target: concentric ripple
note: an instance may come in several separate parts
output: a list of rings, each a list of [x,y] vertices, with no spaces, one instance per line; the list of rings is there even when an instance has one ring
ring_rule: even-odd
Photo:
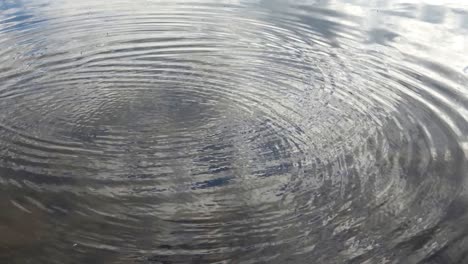
[[[310,263],[468,263],[467,161],[468,147],[467,33],[468,7],[455,2],[438,5],[400,1],[160,1],[152,0],[80,1],[62,0],[10,1],[0,2],[0,263]]]

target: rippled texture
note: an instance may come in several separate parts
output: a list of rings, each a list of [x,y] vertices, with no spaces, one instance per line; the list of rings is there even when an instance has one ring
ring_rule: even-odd
[[[13,263],[414,263],[447,264],[468,263],[468,195],[467,191],[468,119],[468,6],[460,1],[331,1],[175,1],[7,0],[0,2],[0,263]]]

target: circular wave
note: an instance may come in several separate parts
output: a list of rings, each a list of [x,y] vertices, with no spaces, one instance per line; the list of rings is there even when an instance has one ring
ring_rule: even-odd
[[[21,263],[30,258],[43,263],[302,263],[313,259],[321,263],[461,263],[464,254],[454,254],[452,248],[464,248],[466,230],[458,227],[465,217],[464,209],[468,121],[468,95],[463,84],[467,78],[440,59],[458,55],[446,52],[430,60],[424,54],[440,54],[412,38],[420,35],[374,27],[349,4],[303,3],[293,1],[253,2],[116,1],[108,4],[91,1],[77,3],[63,0],[56,3],[6,4],[0,17],[0,169],[1,209],[0,230],[5,236],[0,245],[0,257]],[[396,11],[406,5],[385,7],[376,14],[404,23],[411,21],[423,29],[427,23],[437,23],[404,16]],[[465,13],[450,9],[454,17]]]

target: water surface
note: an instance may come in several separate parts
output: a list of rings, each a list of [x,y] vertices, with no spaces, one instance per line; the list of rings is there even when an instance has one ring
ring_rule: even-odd
[[[196,263],[394,263],[468,264],[468,165],[468,6],[464,1],[356,0],[193,1],[121,0],[110,1],[74,0],[0,1],[0,263],[138,263],[155,264]]]

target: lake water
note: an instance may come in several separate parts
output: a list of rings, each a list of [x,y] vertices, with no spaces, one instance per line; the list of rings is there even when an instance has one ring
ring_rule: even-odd
[[[253,0],[195,1],[123,0],[105,1],[83,0],[1,0],[0,5],[0,263],[17,264],[119,263],[154,264],[197,263],[346,263],[459,264],[468,262],[468,1],[355,0]]]

